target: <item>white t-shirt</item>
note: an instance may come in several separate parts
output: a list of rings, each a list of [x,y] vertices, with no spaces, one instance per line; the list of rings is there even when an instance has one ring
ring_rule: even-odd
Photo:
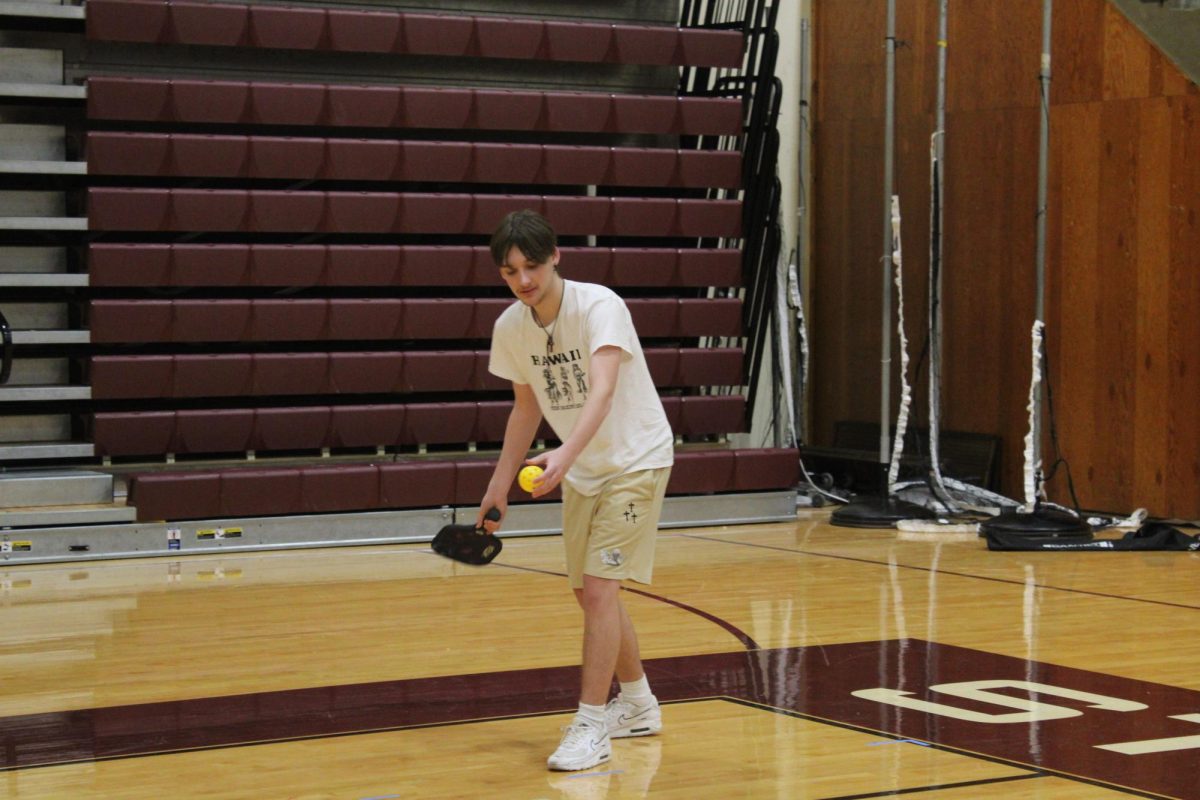
[[[673,465],[673,436],[626,305],[612,290],[600,285],[564,280],[563,297],[557,318],[549,327],[554,343],[553,351],[547,353],[547,333],[534,321],[531,309],[519,300],[505,310],[494,324],[489,371],[501,378],[532,387],[543,415],[560,439],[566,441],[577,422],[588,395],[591,356],[601,347],[615,346],[623,350],[611,410],[564,478],[579,493],[594,496],[608,479],[630,472]]]

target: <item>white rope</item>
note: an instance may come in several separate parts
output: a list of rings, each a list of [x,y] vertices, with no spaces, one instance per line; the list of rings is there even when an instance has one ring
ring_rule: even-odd
[[[891,462],[888,475],[888,495],[894,494],[899,471],[912,397],[911,387],[908,381],[909,353],[904,321],[904,299],[902,275],[902,261],[900,199],[896,194],[891,197],[891,221],[893,236],[893,264],[898,297],[897,306],[897,326],[900,344],[901,364],[901,395],[899,412],[894,437]]]
[[[787,268],[781,252],[777,268],[777,284],[775,317],[779,352],[774,355],[779,361],[779,373],[781,377],[781,386],[775,388],[781,393],[786,410],[787,429],[784,440],[799,441],[799,434],[796,422],[793,383],[793,360],[788,308],[788,293],[786,283]]]
[[[1035,320],[1032,330],[1032,372],[1027,409],[1029,413],[1029,428],[1024,440],[1024,494],[1025,502],[1021,510],[1028,513],[1036,507],[1039,497],[1039,478],[1042,468],[1041,460],[1036,456],[1035,441],[1035,433],[1037,426],[1036,416],[1038,412],[1040,391],[1042,380],[1042,348],[1045,324],[1042,320]]]

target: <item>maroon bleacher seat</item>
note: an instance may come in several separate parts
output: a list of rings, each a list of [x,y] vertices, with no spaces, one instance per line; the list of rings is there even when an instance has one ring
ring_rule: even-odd
[[[645,338],[667,337],[675,335],[678,325],[679,301],[673,298],[650,298],[646,299],[630,300],[626,302],[635,327],[640,337]]]
[[[329,43],[332,50],[346,52],[372,52],[383,53],[399,51],[403,45],[400,39],[402,15],[383,11],[370,11],[354,9],[340,10],[330,8],[328,14]]]
[[[221,472],[186,472],[137,475],[130,483],[128,502],[136,507],[138,521],[199,519],[218,515],[221,507]]]
[[[177,189],[171,191],[171,219],[167,230],[200,231],[236,231],[245,229],[249,202],[249,193],[242,190],[197,190]]]
[[[100,175],[154,176],[172,174],[170,161],[172,140],[168,134],[134,134],[114,132],[88,132],[85,141],[85,154],[89,174]]]
[[[741,336],[742,310],[741,300],[735,298],[715,299],[695,299],[686,298],[678,300],[678,322],[675,331],[677,335],[688,336]]]
[[[87,37],[96,40],[171,44],[298,49],[321,49],[342,52],[393,52],[407,55],[598,62],[604,61],[626,64],[740,67],[743,45],[740,32],[653,25],[617,24],[422,13],[186,2],[182,0],[149,3],[142,0],[94,0],[87,17]]]
[[[92,243],[88,245],[87,260],[90,285],[96,286],[115,286],[128,287],[173,285],[171,266],[173,249],[171,245],[159,244],[137,244],[131,245],[99,243]]]
[[[741,132],[741,101],[734,98],[685,97],[574,92],[517,93],[488,90],[477,99],[475,89],[402,86],[401,112],[396,120],[390,115],[391,93],[360,92],[344,97],[337,117],[329,111],[328,96],[338,89],[337,85],[263,82],[108,78],[89,78],[89,116],[98,119],[152,120],[206,123],[239,123],[304,126],[373,123],[381,127],[424,128],[459,130],[479,126],[492,129],[622,133],[735,135]],[[518,117],[513,108],[535,109],[539,112],[530,117]],[[372,107],[377,103],[385,103],[385,111]],[[483,111],[502,113],[502,118]]]
[[[405,355],[403,382],[403,392],[429,392],[470,391],[475,389],[477,355],[473,351],[453,350],[442,351],[408,351]]]
[[[281,450],[318,450],[332,445],[331,427],[332,421],[332,409],[326,405],[311,407],[271,408],[256,409],[254,419],[253,449],[266,451]]]
[[[677,185],[688,187],[711,187],[736,188],[741,186],[742,158],[738,151],[696,151],[680,150],[677,156]]]
[[[166,80],[154,78],[135,78],[94,76],[87,79],[87,114],[89,118],[143,121],[165,121],[173,118],[171,83]]]
[[[249,175],[249,139],[243,136],[174,134],[170,136],[171,174],[201,177],[243,177]]]
[[[746,431],[745,406],[745,398],[740,395],[726,395],[724,396],[686,396],[680,398],[680,411],[678,432],[684,435],[699,435],[724,434],[742,432]]]
[[[310,466],[300,471],[300,490],[303,506],[300,510],[306,513],[327,513],[378,509],[380,505],[380,479],[379,468],[373,465]]]
[[[403,405],[354,405],[331,407],[331,447],[350,448],[393,446],[400,443],[404,425],[404,419],[407,407]]]
[[[632,236],[660,236],[665,232],[673,231],[676,227],[677,201],[672,198],[622,198],[612,203],[611,232]]]
[[[87,193],[87,211],[89,230],[99,230],[157,231],[169,229],[170,190],[155,189],[90,188]]]
[[[248,43],[249,7],[244,5],[199,3],[173,0],[168,5],[170,13],[171,36],[173,40],[195,45],[234,46]]]
[[[97,455],[111,457],[138,455],[160,455],[172,452],[175,433],[175,411],[156,411],[132,413],[99,413],[94,415],[91,427],[92,440],[95,445]]]
[[[246,82],[210,80],[193,80],[179,79],[169,81],[170,91],[170,102],[169,109],[173,111],[172,121],[210,123],[237,123],[253,119],[251,98],[256,86]]]
[[[741,385],[743,380],[743,351],[735,348],[716,348],[710,349],[680,348],[675,382],[682,386],[732,386]]]
[[[136,507],[139,521],[292,514],[380,508],[432,508],[455,504],[469,509],[480,501],[495,466],[492,459],[454,461],[424,461],[267,469],[234,468],[218,471],[133,475],[130,483],[130,502]],[[708,494],[720,492],[782,490],[794,488],[799,473],[796,450],[721,450],[678,452],[668,487],[668,494]],[[530,499],[514,485],[509,500],[521,501]],[[312,469],[319,475],[306,484],[306,474]]]
[[[680,250],[678,259],[679,285],[694,286],[733,287],[742,285],[741,262],[741,252],[734,249],[722,249],[718,250]]]
[[[315,352],[317,353],[255,353],[252,359],[252,385],[250,391],[242,393],[258,395],[287,395],[310,396],[333,390],[331,372],[331,361],[337,354]]]
[[[244,469],[221,472],[219,515],[230,517],[282,515],[301,513],[306,509],[302,494],[302,469]]]
[[[252,392],[255,362],[250,354],[184,354],[175,356],[171,393],[175,397],[237,396]]]
[[[612,40],[612,28],[611,24],[546,20],[544,27],[547,59],[556,61],[603,62],[609,54]]]
[[[473,95],[471,127],[486,130],[539,130],[543,124],[545,95],[541,92],[530,90],[502,89],[475,89]]]
[[[471,440],[483,443],[497,443],[502,441],[513,405],[510,401],[482,401],[477,404],[476,426]]]
[[[250,265],[250,274],[246,282],[251,285],[262,286],[314,286],[328,283],[326,273],[328,248],[318,245],[266,245],[242,246]],[[186,246],[178,246],[176,253],[186,252]]]
[[[401,195],[390,193],[358,192],[330,192],[325,195],[328,212],[324,229],[334,233],[366,233],[405,230],[404,224],[400,219]]]
[[[308,233],[323,228],[326,208],[326,194],[322,192],[304,191],[263,191],[251,190],[251,212],[248,229],[256,231],[300,232]]]
[[[399,127],[403,102],[403,91],[401,87],[378,85],[350,86],[328,86],[328,99],[327,114],[321,119],[327,124],[334,126],[357,127]]]
[[[328,271],[324,283],[334,286],[381,286],[398,285],[402,282],[400,270],[403,250],[397,246],[334,245],[325,249],[328,261]]]
[[[604,285],[613,285],[613,274],[612,263],[614,259],[613,251],[609,248],[560,248],[562,255],[560,270],[563,275],[573,280]]]
[[[394,230],[395,232],[416,233],[453,233],[458,234],[471,232],[471,221],[473,202],[472,194],[438,194],[412,193],[403,195],[401,202],[401,213]],[[501,217],[493,217],[493,226],[496,219]]]
[[[196,341],[241,341],[259,338],[256,331],[251,330],[252,301],[231,299],[199,300],[171,300],[172,318],[170,340],[179,342]]]
[[[469,181],[481,183],[516,183],[525,184],[541,182],[540,177],[544,150],[538,145],[507,143],[493,143],[479,142],[471,147],[472,168],[469,174]],[[441,181],[453,178],[440,178]]]
[[[399,352],[336,352],[329,354],[330,391],[341,394],[372,394],[405,391],[403,377],[408,362],[413,355]]]
[[[398,143],[400,165],[396,179],[408,181],[432,181],[465,182],[471,179],[473,166],[473,145],[468,142],[403,141]]]
[[[97,400],[131,398],[164,398],[172,396],[172,388],[176,357],[168,355],[141,355],[137,356],[93,356],[88,362],[88,377],[93,398]]]
[[[763,450],[740,450],[734,452],[734,488],[739,491],[753,491],[790,488],[798,486],[800,479],[799,455],[797,449],[765,449]]]
[[[407,405],[402,438],[403,443],[422,444],[462,444],[473,440],[478,410],[476,403],[412,403]]]
[[[310,50],[321,46],[326,33],[326,10],[321,8],[290,7],[254,4],[250,8],[250,29],[249,44],[256,47]]]
[[[469,337],[473,329],[475,309],[475,301],[468,298],[411,298],[403,301],[403,311],[399,331],[400,337],[410,339],[459,339]]]
[[[250,119],[260,124],[312,126],[322,123],[326,118],[326,104],[329,87],[323,84],[305,83],[283,83],[255,82],[250,85]]]
[[[473,20],[469,17],[461,17],[408,13],[402,17],[404,52],[423,55],[462,56],[467,55],[474,30]]]
[[[436,507],[455,503],[457,472],[454,462],[417,462],[413,463],[387,463],[378,465],[381,506],[385,508],[409,508]]]
[[[248,138],[249,158],[248,175],[255,178],[278,178],[298,180],[319,178],[325,169],[326,155],[326,143],[324,139],[287,137],[255,136]]]
[[[685,28],[680,31],[679,57],[676,63],[684,65],[728,67],[740,67],[743,62],[744,40],[740,32]]]
[[[676,266],[680,253],[676,250],[641,248],[625,248],[612,252],[611,283],[618,286],[656,286],[660,287],[678,285]]]
[[[474,30],[478,56],[486,58],[517,59],[528,59],[541,57],[543,53],[544,24],[541,20],[479,16],[474,18]]]
[[[202,244],[198,245],[175,245],[170,248],[170,270],[167,285],[198,286],[236,286],[250,283],[249,249],[246,245],[226,244]]]
[[[86,20],[86,38],[99,41],[126,41],[155,43],[165,40],[168,34],[169,4],[162,2],[147,2],[143,0],[91,0],[87,7]]]
[[[351,180],[385,180],[393,178],[399,170],[402,142],[378,140],[326,139],[328,159],[322,171],[322,177],[328,179]]]
[[[677,117],[678,100],[673,96],[619,95],[612,95],[612,128],[613,132],[631,133],[664,134],[680,132]]]
[[[704,200],[682,199],[677,201],[678,207],[676,218],[677,232],[681,235],[703,237],[737,237],[741,235],[741,202],[734,200]]]
[[[187,410],[176,411],[176,428],[175,445],[177,453],[237,453],[253,450],[255,419],[254,409],[222,409],[201,411]]]
[[[433,128],[453,130],[468,128],[473,108],[473,93],[470,89],[448,88],[432,88],[407,86],[402,89],[401,122],[400,127],[415,128]]]
[[[675,377],[679,358],[679,348],[644,348],[644,356],[652,378],[656,386],[662,387],[676,385]]]
[[[404,311],[404,301],[396,299],[333,299],[329,301],[329,338],[337,340],[390,340],[398,336]]]
[[[669,494],[709,494],[734,490],[734,452],[729,450],[687,452],[677,456],[669,481],[667,490]]]
[[[559,184],[599,185],[610,183],[609,175],[611,156],[610,148],[593,146],[547,144],[542,146],[542,173],[546,183]]]
[[[581,92],[553,92],[547,94],[545,101],[545,130],[556,132],[582,131],[600,132],[613,130],[613,110],[612,95],[599,95]]]
[[[615,59],[618,63],[629,64],[666,65],[677,63],[676,50],[679,44],[680,29],[675,27],[625,24],[613,24],[613,45],[615,52]]]

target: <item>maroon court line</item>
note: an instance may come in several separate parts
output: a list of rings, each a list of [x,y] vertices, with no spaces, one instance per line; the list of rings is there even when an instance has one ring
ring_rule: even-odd
[[[646,591],[623,585],[620,589],[671,605],[698,616],[723,628],[740,641],[747,650],[760,650],[760,646],[752,637],[730,622],[707,612],[685,603]],[[568,578],[565,574],[543,569],[521,566],[499,562],[494,562],[499,566],[511,569],[559,577]]]
[[[681,537],[755,548],[773,550],[781,552],[848,561],[879,566],[893,566],[886,562],[856,557],[816,552],[759,543],[720,539],[709,536],[692,534],[677,534]],[[1067,588],[1038,583],[1033,585],[1038,588],[1063,592],[1165,606],[1190,610],[1200,610],[1199,606],[1077,589]],[[1019,586],[1025,587],[1026,583],[1009,579],[999,578],[897,563],[896,567],[900,568]],[[1089,555],[1096,555],[1091,553],[1079,553]]]

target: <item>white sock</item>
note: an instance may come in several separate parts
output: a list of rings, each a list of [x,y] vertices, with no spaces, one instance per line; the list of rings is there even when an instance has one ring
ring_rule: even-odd
[[[630,682],[620,682],[620,695],[622,699],[638,707],[649,705],[655,700],[650,688],[645,674],[637,680]]]
[[[604,728],[606,724],[605,717],[605,707],[585,704],[580,702],[576,716],[576,721],[585,721],[597,727]]]

